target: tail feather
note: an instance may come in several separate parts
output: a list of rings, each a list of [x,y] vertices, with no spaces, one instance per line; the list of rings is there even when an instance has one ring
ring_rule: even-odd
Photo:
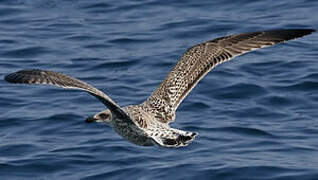
[[[175,139],[163,138],[163,141],[162,141],[165,146],[170,147],[175,147],[186,146],[193,141],[195,137],[198,134],[196,133],[192,133],[192,135],[180,135]]]
[[[153,138],[158,145],[165,147],[179,147],[186,146],[192,142],[195,138],[196,135],[198,135],[198,133],[192,132],[186,132],[181,130],[177,130],[172,132],[176,133],[175,134],[175,136],[161,137],[153,137]]]

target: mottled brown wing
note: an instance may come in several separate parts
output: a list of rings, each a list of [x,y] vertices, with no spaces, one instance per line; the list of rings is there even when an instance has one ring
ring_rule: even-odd
[[[64,88],[77,89],[83,90],[88,92],[92,95],[96,97],[98,99],[107,107],[113,112],[118,112],[122,113],[122,111],[118,105],[105,94],[97,89],[86,83],[82,81],[68,76],[57,72],[47,71],[35,69],[32,69],[28,70],[22,70],[5,76],[5,80],[8,82],[12,83],[37,84],[43,84],[56,86]]]
[[[194,46],[190,48],[183,54],[179,60],[159,86],[143,104],[144,108],[148,111],[153,113],[158,121],[165,123],[173,121],[175,116],[175,111],[181,102],[198,82],[213,68],[217,65],[232,59],[237,56],[254,50],[266,47],[289,40],[307,35],[315,31],[311,29],[288,29],[286,30],[277,30],[260,32],[256,32],[240,34],[227,36],[208,41]]]

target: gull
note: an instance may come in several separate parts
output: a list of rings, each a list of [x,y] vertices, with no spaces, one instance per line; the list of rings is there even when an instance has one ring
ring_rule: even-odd
[[[186,50],[172,69],[161,83],[142,104],[121,107],[111,99],[108,95],[88,84],[82,81],[60,73],[46,70],[32,69],[21,70],[4,76],[6,81],[12,83],[37,84],[43,84],[56,86],[64,88],[84,90],[94,96],[105,105],[107,109],[87,118],[85,122],[102,122],[109,125],[120,135],[132,143],[143,146],[156,145],[160,147],[179,147],[186,146],[193,141],[198,133],[171,128],[168,124],[175,120],[175,113],[179,105],[202,78],[217,65],[230,60],[235,57],[254,50],[270,46],[310,34],[316,30],[311,29],[283,29],[279,30],[274,30],[258,32],[254,32],[230,35],[207,41],[193,46]]]

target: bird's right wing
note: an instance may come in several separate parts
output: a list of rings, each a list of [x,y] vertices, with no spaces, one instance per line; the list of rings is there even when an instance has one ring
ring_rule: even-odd
[[[78,89],[86,91],[101,101],[105,106],[111,110],[111,112],[120,115],[125,115],[127,116],[125,112],[108,96],[104,93],[88,84],[82,81],[63,74],[57,72],[41,70],[37,69],[30,69],[28,70],[21,70],[7,75],[5,78],[6,81],[11,83],[30,84],[40,84],[57,86],[59,87],[73,89]]]

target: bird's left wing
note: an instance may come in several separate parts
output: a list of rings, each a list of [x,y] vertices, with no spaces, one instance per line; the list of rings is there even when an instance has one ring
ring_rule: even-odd
[[[174,120],[176,110],[179,105],[201,79],[212,69],[217,65],[230,60],[235,57],[251,51],[270,46],[307,35],[313,32],[313,29],[289,29],[285,30],[276,30],[259,32],[255,32],[231,35],[204,42],[194,46],[186,50],[177,63],[171,70],[159,86],[148,98],[143,104],[144,108],[148,111],[153,113],[157,120],[164,123],[168,123]]]

